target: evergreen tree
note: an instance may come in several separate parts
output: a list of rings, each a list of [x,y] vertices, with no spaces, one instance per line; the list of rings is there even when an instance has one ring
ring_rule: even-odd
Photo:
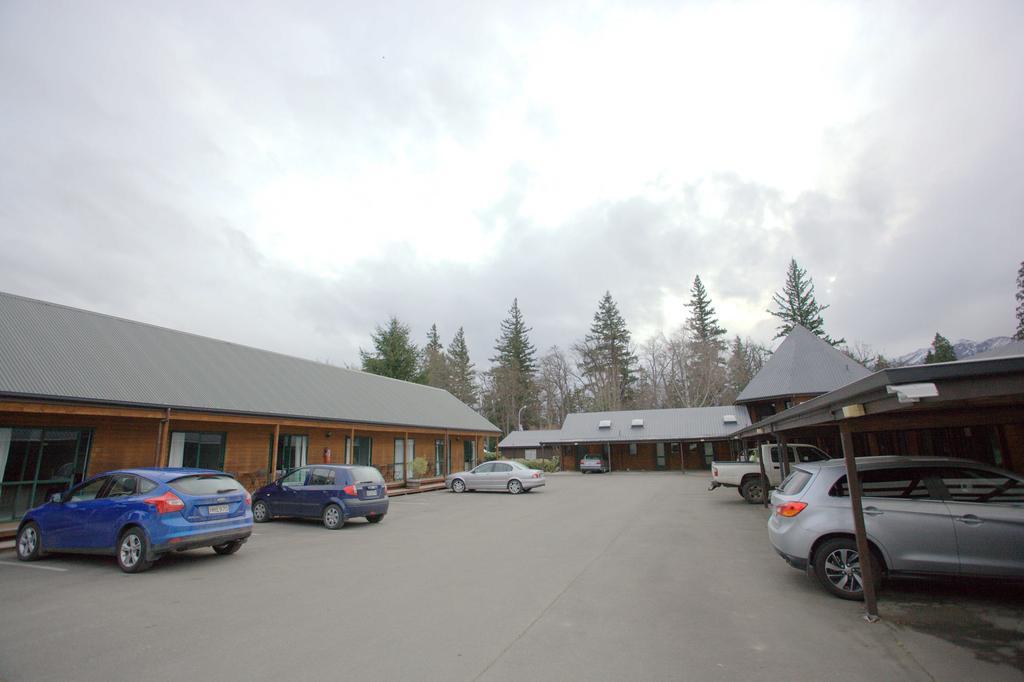
[[[448,372],[448,390],[457,398],[464,403],[472,407],[477,404],[477,392],[474,365],[470,359],[463,328],[460,327],[450,343],[446,357]]]
[[[581,357],[581,370],[587,383],[593,402],[592,408],[596,410],[618,410],[631,403],[637,376],[637,358],[631,346],[631,335],[619,310],[610,293],[606,292],[600,301],[589,333],[582,344],[577,347]]]
[[[516,297],[509,312],[509,316],[501,322],[501,331],[495,347],[497,355],[490,360],[502,367],[514,367],[525,375],[532,376],[537,368],[535,356],[535,348],[529,340],[528,333],[533,330],[525,326],[524,319]]]
[[[795,259],[791,259],[783,291],[775,293],[773,299],[777,309],[766,311],[782,320],[775,338],[780,338],[789,334],[795,324],[799,324],[834,346],[845,342],[845,339],[833,340],[825,333],[823,319],[821,314],[830,305],[820,306],[816,300],[813,281],[804,269],[800,268]]]
[[[1017,329],[1013,337],[1015,340],[1024,341],[1024,261],[1022,261],[1018,272],[1017,281],[1017,289],[1016,297],[1017,305],[1016,309],[1017,325]]]
[[[526,326],[518,301],[514,299],[509,315],[501,324],[501,330],[495,346],[496,355],[490,359],[495,365],[487,374],[487,394],[484,401],[488,417],[507,432],[519,423],[520,409],[524,412],[522,419],[523,424],[537,423],[534,417],[536,398],[534,388],[534,379],[537,368],[536,352],[528,336],[531,329]]]
[[[726,365],[727,376],[726,399],[722,402],[731,403],[737,397],[751,380],[755,373],[752,369],[751,357],[748,348],[737,335],[732,342],[730,355]]]
[[[955,361],[957,358],[954,350],[951,344],[947,339],[937,332],[924,361],[924,364],[928,364]]]
[[[427,385],[448,389],[448,378],[447,361],[435,322],[427,333],[427,345],[423,348],[422,359],[422,371]]]
[[[363,371],[375,374],[423,384],[425,378],[421,370],[420,361],[420,352],[410,339],[410,328],[399,321],[396,316],[392,316],[385,327],[376,326],[372,339],[374,349],[372,353],[360,349]]]
[[[726,344],[723,340],[727,332],[719,324],[709,296],[698,274],[694,280],[691,290],[691,301],[685,305],[690,309],[690,316],[687,324],[691,333],[693,342],[697,344],[706,344],[721,351],[725,349]]]
[[[892,363],[883,354],[879,354],[876,358],[872,368],[875,371],[892,368]]]
[[[690,309],[690,315],[685,326],[690,334],[686,364],[686,385],[687,405],[696,407],[718,404],[726,391],[728,376],[722,360],[722,353],[726,347],[725,336],[727,332],[719,324],[709,295],[698,275],[694,280],[691,290],[691,301],[685,305]]]

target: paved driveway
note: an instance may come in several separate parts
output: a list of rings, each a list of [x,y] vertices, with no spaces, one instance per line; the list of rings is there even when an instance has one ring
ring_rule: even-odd
[[[281,521],[263,525],[238,555],[223,558],[205,549],[165,559],[144,575],[123,576],[110,558],[54,557],[30,566],[19,565],[9,551],[0,555],[0,680],[275,679],[559,680],[910,679],[1019,679],[1024,669],[1024,593],[999,585],[963,597],[962,586],[909,585],[887,593],[881,624],[862,622],[860,605],[831,598],[775,556],[767,543],[764,510],[747,505],[730,489],[706,493],[707,478],[699,475],[619,473],[604,475],[551,475],[547,487],[526,495],[429,493],[392,499],[392,513],[378,526],[355,522],[334,533],[307,522]]]

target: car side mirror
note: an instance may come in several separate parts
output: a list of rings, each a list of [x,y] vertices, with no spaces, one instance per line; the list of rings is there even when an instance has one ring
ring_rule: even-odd
[[[64,502],[63,493],[55,493],[50,496],[48,501],[54,503],[60,504]]]

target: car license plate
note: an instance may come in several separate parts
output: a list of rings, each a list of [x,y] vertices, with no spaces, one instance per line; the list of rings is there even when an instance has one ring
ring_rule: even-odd
[[[376,497],[378,493],[379,492],[375,489],[366,489],[365,488],[364,493],[366,497]]]
[[[228,513],[229,509],[229,505],[226,504],[222,505],[212,505],[208,506],[208,513],[211,515]]]

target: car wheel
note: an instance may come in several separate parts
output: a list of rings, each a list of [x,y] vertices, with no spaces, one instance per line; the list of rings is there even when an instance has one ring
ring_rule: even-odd
[[[324,510],[322,516],[323,525],[330,530],[335,530],[341,528],[345,522],[340,506],[336,504],[329,504]]]
[[[269,512],[269,508],[265,502],[260,499],[253,504],[252,510],[254,523],[263,523],[268,521],[272,518]]]
[[[759,504],[763,502],[764,497],[762,484],[759,477],[751,477],[742,483],[740,490],[743,497],[749,504]]]
[[[122,535],[118,543],[117,558],[120,569],[127,573],[138,573],[146,570],[151,567],[152,563],[147,557],[148,551],[148,542],[142,530],[138,528],[131,528]]]
[[[18,558],[23,561],[32,561],[37,560],[43,556],[41,548],[41,537],[38,525],[34,522],[29,522],[22,527],[18,533],[16,546]]]
[[[518,479],[514,479],[508,482],[507,488],[509,493],[515,495],[521,493],[524,489],[522,484]]]
[[[378,523],[384,518],[384,514],[377,514],[366,517],[369,523]]]
[[[215,552],[220,555],[230,555],[236,553],[241,548],[243,544],[242,540],[235,540],[219,545],[212,546]]]
[[[466,485],[464,481],[460,479],[454,479],[452,483],[452,491],[456,493],[463,493],[466,489]]]
[[[826,542],[819,547],[814,558],[814,571],[821,585],[834,596],[850,600],[864,600],[863,581],[860,568],[860,557],[855,540],[848,538],[837,538]],[[871,553],[871,566],[876,589],[881,585],[882,567],[875,554]]]

